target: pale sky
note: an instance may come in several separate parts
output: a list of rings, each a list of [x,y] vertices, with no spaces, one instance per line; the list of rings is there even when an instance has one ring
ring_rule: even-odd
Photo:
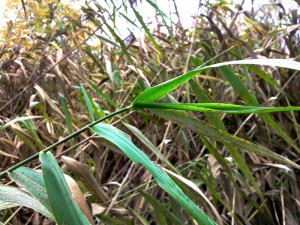
[[[6,0],[0,0],[0,15],[3,15],[4,7],[5,9]],[[3,17],[0,21],[0,26],[2,26],[3,21]]]

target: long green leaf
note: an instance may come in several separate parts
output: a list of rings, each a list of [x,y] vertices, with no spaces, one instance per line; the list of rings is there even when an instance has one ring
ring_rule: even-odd
[[[123,123],[139,140],[153,152],[155,153],[158,158],[159,158],[169,166],[169,168],[173,170],[173,172],[178,172],[178,171],[169,161],[152,143],[148,140],[140,130],[133,126],[129,124],[125,123]]]
[[[24,116],[22,117],[17,117],[14,119],[13,119],[1,126],[0,127],[0,131],[1,131],[10,126],[10,125],[20,121],[29,120],[38,118],[42,118],[42,116]]]
[[[93,120],[91,121],[95,121],[94,109],[93,109],[92,105],[92,101],[86,91],[83,85],[81,85],[81,90],[83,94],[86,105],[87,106],[90,117]]]
[[[248,106],[236,105],[232,104],[214,103],[136,103],[134,108],[148,108],[169,109],[184,110],[202,112],[219,112],[235,114],[240,114],[261,113],[280,112],[285,111],[300,110],[300,107],[268,107]]]
[[[152,102],[170,92],[178,87],[182,84],[186,82],[193,77],[197,75],[202,71],[208,68],[219,67],[227,65],[240,64],[261,65],[265,65],[278,67],[282,67],[290,69],[300,70],[300,63],[294,61],[282,59],[250,59],[248,60],[230,61],[211,65],[202,67],[184,74],[176,78],[170,80],[148,89],[143,92],[136,98],[132,104],[134,108],[136,104],[141,103]]]
[[[88,220],[83,213],[75,201],[72,197],[70,190],[62,172],[61,171],[57,163],[55,158],[51,152],[44,153],[42,151],[40,154],[40,158],[42,166],[44,181],[49,200],[55,217],[58,225],[75,225],[90,224]]]
[[[7,203],[12,203],[12,204],[24,206],[32,209],[42,214],[48,218],[54,221],[55,221],[55,219],[52,213],[47,210],[38,200],[31,196],[27,193],[15,187],[1,185],[0,188],[0,203],[2,202],[8,206]],[[2,208],[1,206],[0,204],[0,208]]]
[[[24,167],[19,167],[19,168],[13,171],[8,173],[9,177],[16,182],[19,186],[23,188],[33,196],[50,212],[52,212],[52,210],[45,188],[42,174],[32,169]]]
[[[188,212],[201,224],[217,224],[212,220],[186,196],[183,192],[169,176],[159,167],[147,157],[147,155],[134,145],[129,138],[127,134],[120,130],[108,124],[101,123],[94,126],[92,129],[94,132],[100,135],[104,138],[110,141],[116,145],[134,162],[142,164],[153,176],[161,187],[178,201],[182,205],[184,209]]]

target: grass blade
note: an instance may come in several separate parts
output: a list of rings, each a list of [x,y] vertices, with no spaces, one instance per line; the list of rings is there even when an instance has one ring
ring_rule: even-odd
[[[63,111],[65,117],[66,123],[68,134],[69,136],[72,132],[72,121],[70,113],[68,109],[66,99],[64,95],[63,94],[59,94],[61,102],[62,107],[62,111]],[[71,140],[71,146],[73,146],[74,142],[75,141]]]
[[[151,109],[152,112],[165,119],[182,125],[200,133],[205,136],[224,143],[230,144],[236,147],[243,149],[243,151],[247,151],[263,156],[267,157],[285,165],[299,169],[300,169],[299,165],[284,157],[264,147],[234,136],[228,133],[206,124],[203,122],[193,118],[191,118],[183,113],[179,112],[155,109]]]
[[[1,126],[0,127],[0,131],[1,131],[8,127],[12,124],[16,124],[14,123],[19,122],[21,121],[34,119],[38,118],[42,118],[42,116],[25,116],[21,117],[18,117],[14,119],[13,119]]]
[[[135,107],[136,104],[141,103],[152,102],[170,92],[178,87],[182,84],[186,82],[193,77],[197,75],[202,71],[208,68],[221,67],[221,66],[237,64],[263,65],[282,67],[290,69],[300,70],[300,63],[295,61],[280,59],[250,59],[248,60],[230,61],[211,65],[202,67],[184,74],[176,78],[170,80],[148,89],[143,92],[136,98],[132,104]]]
[[[186,110],[190,111],[205,112],[211,112],[215,113],[219,112],[235,114],[241,114],[262,113],[278,112],[287,111],[299,111],[300,107],[290,106],[292,107],[268,107],[250,106],[246,106],[230,104],[216,103],[162,103],[137,103],[134,108],[148,108],[167,109]]]
[[[53,154],[49,152],[45,153],[41,152],[40,155],[40,159],[42,164],[43,174],[45,185],[49,200],[53,210],[56,220],[59,225],[65,224],[74,225],[90,224],[89,222],[72,197],[70,190],[66,181],[63,174],[60,169]]]
[[[56,221],[52,213],[47,210],[38,200],[31,196],[27,193],[15,187],[1,185],[0,188],[0,202],[8,203],[12,203],[12,204],[24,206],[32,209],[40,213],[48,218],[54,220],[52,221]],[[0,208],[2,208],[1,205]]]
[[[81,85],[81,90],[83,94],[86,105],[87,106],[90,117],[93,120],[91,121],[95,121],[94,110],[92,106],[92,101],[88,95],[83,85]]]
[[[19,186],[23,188],[33,196],[50,212],[52,212],[52,209],[46,192],[42,174],[36,171],[29,168],[24,167],[20,167],[20,168],[8,173],[9,177],[16,182]]]
[[[129,124],[125,123],[123,123],[140,141],[152,151],[155,153],[158,158],[159,158],[169,166],[173,171],[178,172],[176,168],[172,165],[166,157],[159,151],[158,150],[144,135],[140,130],[133,126]]]
[[[168,224],[181,225],[181,223],[177,217],[168,209],[156,199],[148,193],[141,191],[138,192],[152,205],[154,209],[154,214],[155,212],[157,219],[157,223],[159,220],[159,224],[163,225],[164,224]],[[169,224],[168,222],[169,220]]]
[[[120,130],[108,124],[101,123],[94,126],[92,129],[94,132],[100,135],[104,138],[110,141],[116,145],[123,150],[126,155],[134,162],[142,164],[153,176],[161,187],[172,196],[182,205],[184,209],[188,212],[201,224],[217,224],[212,220],[185,195],[182,191],[170,177],[159,167],[148,158],[147,155],[134,145],[129,138],[127,134]]]

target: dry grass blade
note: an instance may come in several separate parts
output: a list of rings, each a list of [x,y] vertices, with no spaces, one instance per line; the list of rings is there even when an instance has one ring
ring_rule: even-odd
[[[87,218],[89,220],[90,224],[94,225],[95,223],[93,217],[92,212],[86,200],[79,187],[73,178],[65,174],[64,174],[66,181],[71,192],[72,196],[78,205],[79,207]]]
[[[189,117],[184,114],[171,111],[156,110],[152,109],[151,111],[155,112],[158,115],[166,119],[183,125],[189,128],[199,132],[203,135],[210,137],[221,142],[225,142],[226,143],[231,144],[244,150],[264,156],[270,158],[279,162],[295,168],[300,169],[300,166],[287,158],[277,154],[270,150],[262,146],[257,145],[242,139],[238,138],[204,123],[195,119]]]
[[[103,203],[107,201],[109,199],[106,192],[104,190],[91,173],[88,167],[82,163],[81,163],[76,160],[66,156],[62,156],[61,158],[66,165],[68,169],[76,177],[83,183],[92,195],[96,198],[99,203]]]
[[[100,204],[96,203],[92,203],[91,205],[92,207],[92,211],[94,216],[103,214],[107,211],[107,207],[104,207]],[[123,208],[118,208],[114,207],[110,209],[110,211],[113,215],[114,214],[122,216],[125,216],[129,214],[129,211],[127,209]]]

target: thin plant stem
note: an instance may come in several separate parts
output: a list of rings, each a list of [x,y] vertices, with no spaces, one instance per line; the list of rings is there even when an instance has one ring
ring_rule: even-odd
[[[105,120],[123,112],[127,110],[131,109],[132,105],[125,107],[108,115],[85,126],[80,129],[77,131],[69,135],[63,139],[55,143],[41,151],[22,161],[18,163],[4,171],[0,173],[0,178],[1,178],[8,174],[8,172],[10,172],[16,169],[37,158],[41,152],[45,153],[56,148],[60,145],[73,138],[83,132],[87,130],[97,124]]]

